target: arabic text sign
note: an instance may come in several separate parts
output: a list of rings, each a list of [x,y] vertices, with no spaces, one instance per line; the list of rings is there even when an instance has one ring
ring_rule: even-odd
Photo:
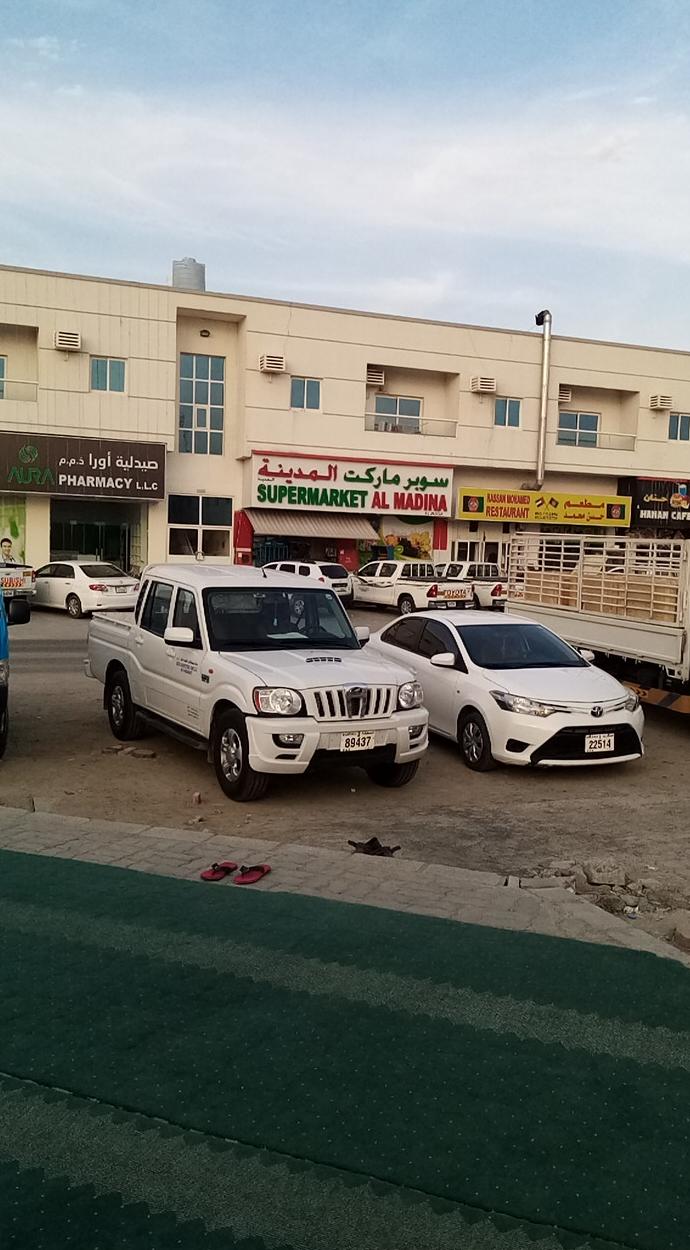
[[[501,490],[467,487],[461,487],[458,497],[458,518],[477,521],[510,522],[539,522],[551,525],[604,527],[628,527],[630,523],[630,496],[602,495],[576,490],[566,493],[551,492],[547,489],[540,491],[518,490]]]
[[[445,467],[397,464],[373,460],[339,460],[335,458],[322,459],[285,453],[264,454],[253,456],[252,503],[256,506],[286,509],[295,508],[335,511],[360,511],[378,514],[433,516],[450,516],[452,501],[452,469]]]
[[[31,435],[16,433],[0,433],[0,490],[7,492],[48,494],[57,496],[104,497],[119,499],[157,500],[165,497],[165,476],[166,450],[164,444],[157,444],[64,436]]]
[[[690,528],[690,482],[684,481],[639,479],[631,484],[633,522],[642,526],[667,526],[672,529],[683,529]]]

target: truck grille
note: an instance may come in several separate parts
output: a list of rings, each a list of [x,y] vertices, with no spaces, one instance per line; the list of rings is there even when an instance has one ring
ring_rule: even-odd
[[[396,687],[384,686],[361,687],[357,686],[348,686],[319,689],[309,692],[313,705],[313,713],[318,721],[385,718],[395,709]]]

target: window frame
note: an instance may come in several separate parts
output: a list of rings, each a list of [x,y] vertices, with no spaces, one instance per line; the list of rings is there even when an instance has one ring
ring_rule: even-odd
[[[381,392],[374,395],[374,408],[372,414],[375,419],[374,428],[378,432],[422,433],[422,427],[424,404],[423,398],[414,396]],[[417,415],[409,414],[400,412],[400,401],[407,403],[414,403],[419,405],[419,411]],[[395,401],[395,412],[380,412],[377,407],[379,400]],[[378,419],[390,422],[397,428],[392,430],[387,430],[376,423]],[[402,422],[417,422],[417,429],[403,426]]]
[[[127,393],[127,359],[120,357],[106,357],[98,355],[91,355],[89,359],[89,367],[90,391],[102,394],[116,394],[123,395]],[[106,367],[105,386],[101,387],[94,385],[94,364],[103,363]],[[122,388],[111,386],[111,380],[112,365],[122,365]]]
[[[600,427],[601,413],[587,411],[560,409],[558,413],[557,446],[582,447],[592,449],[597,449],[599,445],[598,441],[601,431]],[[580,428],[580,421],[581,417],[596,418],[596,430],[588,430]],[[562,416],[575,417],[575,424],[571,427],[560,426]],[[594,441],[583,441],[582,434],[589,438],[593,437]],[[564,434],[573,435],[572,439],[560,437]]]
[[[322,411],[322,379],[303,375],[290,375],[290,410],[295,411],[318,412]],[[301,383],[303,384],[303,403],[293,403],[293,389],[294,383]],[[310,384],[318,388],[318,403],[316,406],[308,404],[308,392]]]
[[[192,628],[187,624],[178,625],[176,621],[179,603],[182,595],[186,595],[190,596],[196,613],[196,629],[194,632],[194,641],[191,645],[190,649],[203,650],[203,638],[201,630],[201,625],[202,615],[199,609],[199,604],[196,594],[190,587],[178,586],[174,598],[174,600],[169,617],[173,628],[179,627],[184,628]]]
[[[183,454],[223,457],[226,449],[225,426],[227,391],[227,357],[204,353],[180,351],[178,363],[177,415],[178,451]],[[223,390],[222,403],[211,401],[212,386],[221,386]],[[207,387],[207,399],[196,401],[197,386]],[[183,360],[186,356],[192,360],[191,374],[183,374]],[[220,362],[222,378],[213,378],[214,362]],[[191,424],[182,425],[183,409],[190,409],[189,417]],[[197,436],[206,438],[206,450],[197,449]],[[191,384],[191,400],[183,397],[184,384]],[[220,436],[220,450],[211,450],[213,439]],[[205,374],[203,368],[199,373],[197,364],[200,360],[209,362]],[[191,434],[190,447],[183,447],[183,435]],[[218,420],[217,416],[211,417],[220,410],[220,428],[212,426],[213,420]],[[203,422],[199,417],[203,412]]]
[[[453,654],[457,659],[459,655],[458,644],[449,626],[439,619],[431,619],[425,618],[425,624],[419,639],[416,653],[422,658],[426,659],[430,662],[433,655],[449,653]],[[441,630],[448,640],[448,645],[439,650],[428,653],[422,649],[427,635],[432,638],[435,630]]]
[[[412,654],[418,654],[418,647],[426,621],[424,617],[412,613],[400,618],[385,630],[381,637],[384,642],[397,647]],[[412,647],[398,640],[398,635],[407,626],[418,630],[416,641]]]
[[[494,402],[494,427],[504,429],[517,429],[521,428],[521,399],[513,396],[496,396]],[[510,406],[515,404],[517,405],[517,421],[510,421]],[[505,406],[502,421],[498,419],[497,405],[502,404]]]
[[[690,442],[690,413],[686,413],[678,411],[673,411],[669,413],[668,436],[668,441],[683,442]],[[671,432],[674,421],[676,430],[675,434]]]
[[[194,552],[194,557],[199,551],[218,560],[232,560],[233,542],[234,498],[230,496],[226,497],[199,495],[180,495],[176,494],[168,496],[167,546],[168,556],[174,559],[184,558],[185,553],[171,553],[171,536],[173,531],[196,532],[196,544]],[[229,507],[230,513],[229,521],[222,525],[211,525],[203,521],[203,504],[208,499],[223,499]],[[197,522],[170,522],[170,507],[172,499],[197,500]],[[221,533],[227,535],[227,555],[214,556],[204,551],[204,536],[208,533]]]
[[[171,616],[175,588],[174,584],[163,580],[151,579],[148,592],[139,618],[139,627],[142,631],[162,640],[169,625]],[[153,602],[159,588],[164,588],[170,591],[170,597],[168,603],[168,611],[165,624],[162,633],[152,629],[149,622],[145,624],[146,613],[150,606],[152,612]]]

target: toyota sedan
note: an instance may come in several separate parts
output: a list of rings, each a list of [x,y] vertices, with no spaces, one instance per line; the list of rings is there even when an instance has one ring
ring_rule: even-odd
[[[38,569],[36,575],[34,603],[38,606],[66,610],[75,620],[93,611],[114,610],[132,610],[136,605],[139,583],[113,564],[94,561],[56,561]]]

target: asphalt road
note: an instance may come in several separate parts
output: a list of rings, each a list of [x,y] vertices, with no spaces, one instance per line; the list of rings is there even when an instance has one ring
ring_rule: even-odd
[[[622,861],[653,866],[682,883],[690,897],[690,858],[688,854],[687,779],[690,726],[687,719],[654,710],[647,716],[646,759],[631,765],[568,770],[538,771],[503,768],[488,774],[472,774],[463,765],[452,744],[434,741],[413,784],[398,792],[373,787],[362,772],[345,767],[297,779],[276,779],[266,800],[256,805],[237,805],[225,800],[203,755],[159,734],[145,744],[156,751],[155,759],[141,760],[104,753],[113,743],[102,706],[102,688],[82,675],[88,625],[55,613],[35,612],[30,625],[12,630],[11,739],[1,770],[3,803],[34,797],[37,807],[69,814],[179,826],[201,813],[210,830],[251,832],[255,836],[342,848],[348,838],[368,837],[375,831],[382,841],[402,844],[404,853],[421,860],[517,873],[556,858],[580,858],[610,854]],[[354,612],[354,622],[381,629],[390,618],[384,612]],[[195,791],[203,794],[201,807],[192,804]]]

